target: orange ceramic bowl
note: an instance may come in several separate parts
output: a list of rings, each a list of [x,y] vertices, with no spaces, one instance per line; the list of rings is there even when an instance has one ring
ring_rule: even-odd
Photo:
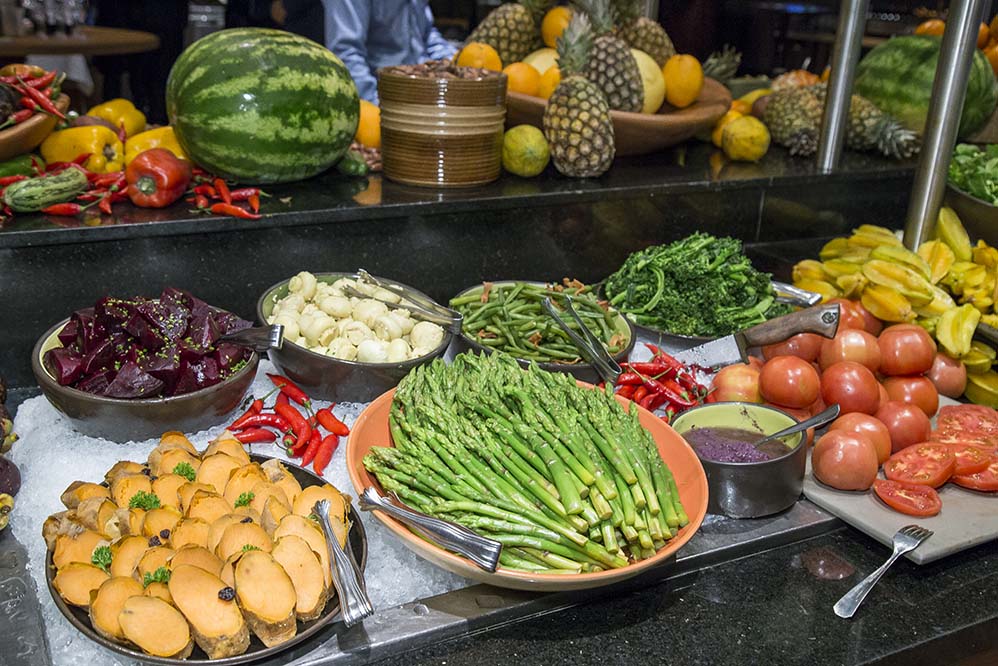
[[[673,474],[689,521],[655,556],[623,568],[583,574],[540,574],[509,570],[501,567],[493,574],[481,569],[465,558],[445,550],[417,536],[401,523],[379,511],[372,513],[411,550],[436,565],[458,575],[498,587],[535,591],[565,591],[595,588],[625,580],[664,563],[689,540],[701,525],[707,510],[708,490],[705,472],[696,455],[683,438],[661,419],[639,407],[639,421],[654,437],[660,454]],[[366,470],[362,461],[371,447],[391,444],[388,418],[394,392],[394,388],[372,402],[358,418],[349,436],[346,452],[348,472],[358,496],[367,486],[373,486],[384,493],[375,477]],[[623,405],[631,402],[618,397]],[[580,386],[591,386],[580,382]]]

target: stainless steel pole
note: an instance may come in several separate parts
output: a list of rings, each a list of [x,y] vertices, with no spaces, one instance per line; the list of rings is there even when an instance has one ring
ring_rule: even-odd
[[[929,105],[920,158],[908,207],[904,237],[905,246],[913,250],[931,236],[943,197],[949,163],[957,137],[979,25],[986,4],[985,0],[952,0],[950,7]]]
[[[827,92],[817,153],[817,166],[820,171],[827,172],[834,170],[838,165],[847,131],[849,110],[855,70],[859,57],[864,33],[869,0],[842,0]]]

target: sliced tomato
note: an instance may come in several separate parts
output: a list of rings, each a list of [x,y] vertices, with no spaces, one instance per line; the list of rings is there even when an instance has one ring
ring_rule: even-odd
[[[934,516],[940,512],[942,504],[939,495],[933,488],[923,485],[891,480],[877,479],[873,485],[874,490],[878,497],[891,508],[907,515],[922,517]]]
[[[983,471],[973,474],[957,476],[952,477],[952,481],[958,485],[970,489],[988,492],[993,492],[998,491],[998,452],[991,452],[991,464]]]
[[[884,464],[884,473],[887,479],[929,486],[934,488],[942,485],[952,476],[956,463],[955,457],[948,445],[934,442],[925,442],[907,447],[892,455]]]
[[[953,476],[962,476],[974,474],[981,472],[988,468],[991,463],[992,451],[987,448],[968,443],[957,442],[948,445],[956,460]]]
[[[958,442],[971,443],[992,448],[998,447],[998,411],[986,406],[965,404],[944,406],[939,411],[936,418],[937,427],[930,438],[934,441],[953,443]]]

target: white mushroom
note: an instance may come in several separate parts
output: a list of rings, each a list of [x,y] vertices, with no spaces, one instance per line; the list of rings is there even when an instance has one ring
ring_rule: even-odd
[[[339,359],[351,361],[357,359],[357,348],[344,338],[337,338],[329,345],[328,354]]]
[[[400,326],[403,335],[409,334],[414,326],[415,322],[411,317],[409,312],[405,310],[392,310],[388,315]]]
[[[301,312],[305,305],[305,299],[301,294],[293,293],[280,300],[275,305],[275,311],[279,309],[282,311]]]
[[[373,324],[373,330],[377,337],[383,340],[392,341],[401,338],[404,334],[403,330],[395,318],[389,314],[385,314],[376,318]]]
[[[357,361],[367,363],[383,363],[387,361],[387,349],[388,345],[384,341],[372,339],[368,339],[361,342],[357,347]]]
[[[410,358],[411,350],[408,343],[400,338],[391,340],[388,345],[386,362],[393,363],[397,363],[405,361]]]
[[[351,344],[358,345],[365,340],[372,340],[376,337],[371,329],[361,321],[350,321],[341,331],[341,336],[346,338]]]
[[[306,300],[312,299],[315,294],[317,283],[315,276],[309,272],[305,271],[301,271],[295,276],[290,279],[288,287],[290,293],[298,293]]]
[[[277,316],[270,319],[269,324],[279,324],[284,326],[284,338],[287,340],[292,340],[296,338],[300,335],[298,321],[297,317],[289,313],[282,313]]]
[[[399,303],[402,299],[396,294],[388,290],[378,287],[373,291],[372,297],[379,300],[394,303]]]
[[[353,306],[352,318],[363,323],[369,327],[373,327],[374,321],[380,316],[388,313],[388,307],[384,303],[371,299],[363,299]]]
[[[329,295],[323,298],[319,303],[319,309],[331,316],[340,319],[351,316],[352,308],[349,299],[343,296]]]
[[[324,313],[318,311],[314,314],[303,314],[299,319],[299,327],[302,335],[314,345],[325,330],[335,325],[334,320]]]
[[[438,347],[443,341],[444,333],[443,329],[438,325],[430,322],[420,321],[414,325],[409,335],[411,346],[417,350],[425,350],[424,354]]]

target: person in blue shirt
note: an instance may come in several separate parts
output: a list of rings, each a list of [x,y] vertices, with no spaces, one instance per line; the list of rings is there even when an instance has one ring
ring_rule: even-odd
[[[381,67],[403,64],[414,64],[430,60],[451,58],[457,49],[446,40],[434,26],[432,13],[427,0],[322,0],[325,7],[325,30],[326,46],[340,58],[348,68],[356,84],[361,98],[378,104],[376,70]]]

